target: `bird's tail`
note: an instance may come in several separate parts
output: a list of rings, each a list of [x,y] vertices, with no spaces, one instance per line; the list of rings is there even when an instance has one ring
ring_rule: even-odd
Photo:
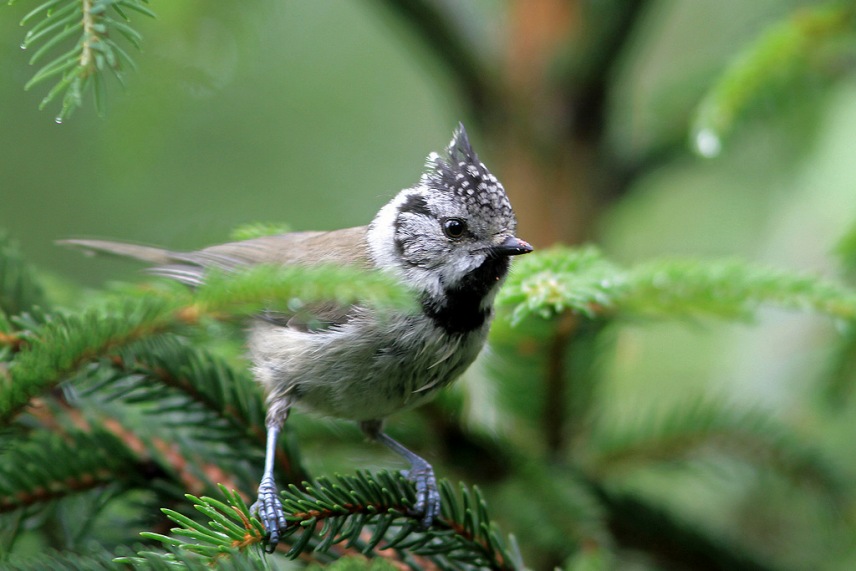
[[[153,247],[112,241],[79,239],[57,240],[57,244],[81,249],[87,254],[92,255],[98,253],[104,253],[119,256],[128,257],[156,265],[168,264],[175,259],[173,253],[164,249]]]

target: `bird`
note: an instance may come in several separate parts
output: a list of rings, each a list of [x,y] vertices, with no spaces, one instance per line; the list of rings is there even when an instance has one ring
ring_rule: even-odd
[[[494,297],[510,269],[510,258],[534,251],[530,244],[516,236],[517,220],[504,187],[474,152],[463,124],[459,123],[444,153],[430,152],[417,183],[398,192],[366,226],[327,231],[304,231],[265,236],[183,252],[114,241],[73,239],[59,241],[92,253],[106,253],[138,259],[151,265],[149,272],[195,287],[202,285],[211,271],[230,273],[259,264],[312,266],[334,264],[384,272],[408,287],[418,302],[415,310],[391,310],[360,304],[319,303],[295,312],[263,311],[252,317],[246,340],[253,375],[266,393],[266,453],[258,497],[252,509],[266,529],[265,550],[273,553],[288,526],[274,477],[274,460],[278,437],[293,407],[356,422],[367,438],[385,445],[411,464],[403,473],[414,485],[416,494],[412,512],[426,528],[440,515],[441,499],[432,464],[383,432],[384,419],[394,413],[423,404],[456,379],[473,363],[486,341],[493,314]]]

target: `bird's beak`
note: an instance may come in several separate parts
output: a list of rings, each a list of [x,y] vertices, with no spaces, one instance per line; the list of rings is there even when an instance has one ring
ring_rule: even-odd
[[[508,236],[499,244],[491,248],[494,254],[508,256],[514,256],[528,253],[533,251],[533,247],[525,241],[513,236]]]

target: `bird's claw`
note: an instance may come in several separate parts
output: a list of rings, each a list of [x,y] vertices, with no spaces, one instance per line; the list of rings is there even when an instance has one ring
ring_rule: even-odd
[[[410,513],[421,518],[421,523],[424,528],[430,527],[434,520],[440,516],[441,510],[441,498],[433,469],[427,462],[423,464],[416,464],[409,470],[402,471],[402,475],[414,484],[416,491],[416,501]]]
[[[265,552],[274,553],[283,531],[287,528],[287,523],[284,510],[275,484],[272,478],[264,477],[259,485],[257,501],[251,506],[251,512],[256,514],[267,532],[265,543]]]

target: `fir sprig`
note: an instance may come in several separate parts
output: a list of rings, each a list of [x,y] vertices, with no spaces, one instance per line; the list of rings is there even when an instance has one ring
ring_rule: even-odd
[[[76,313],[57,313],[46,316],[44,324],[36,324],[28,334],[26,346],[16,356],[9,369],[10,381],[4,382],[0,376],[0,420],[12,417],[34,396],[60,383],[85,363],[110,355],[133,342],[195,323],[205,316],[217,317],[246,316],[267,308],[275,309],[305,302],[334,300],[344,304],[360,301],[376,306],[413,307],[414,301],[411,293],[392,278],[377,272],[326,266],[315,268],[259,266],[243,272],[214,274],[193,294],[184,290],[144,291],[137,297],[109,301]]]
[[[86,490],[105,487],[123,479],[132,479],[138,471],[135,458],[121,441],[107,431],[95,430],[88,432],[80,430],[69,431],[59,434],[44,430],[34,432],[26,437],[19,437],[9,443],[6,449],[0,451],[0,512],[6,512],[60,498]]]
[[[411,512],[415,500],[412,485],[401,476],[383,472],[372,475],[359,471],[355,476],[339,476],[304,484],[304,490],[293,486],[280,493],[289,523],[282,542],[289,546],[286,556],[294,558],[308,551],[325,552],[340,544],[347,550],[376,555],[381,551],[387,556],[402,550],[426,558],[441,569],[524,569],[523,564],[514,546],[501,538],[497,528],[490,520],[485,502],[478,491],[462,486],[458,495],[447,481],[439,482],[444,501],[442,516],[429,529],[423,529]],[[223,490],[227,502],[205,497],[188,496],[195,508],[210,519],[206,525],[171,510],[164,510],[168,517],[181,526],[173,529],[173,536],[145,533],[145,537],[210,558],[219,558],[262,543],[265,531],[236,494]],[[164,557],[173,558],[168,552]]]
[[[596,423],[586,446],[588,469],[601,477],[615,474],[638,467],[690,458],[701,449],[708,450],[714,448],[752,464],[769,466],[795,483],[809,486],[833,497],[839,496],[844,488],[841,467],[803,443],[769,414],[757,408],[743,409],[709,398],[692,401],[681,406],[663,407],[654,411],[639,410],[637,415],[622,422]]]
[[[230,232],[229,239],[235,241],[239,241],[274,235],[287,233],[294,230],[287,224],[279,222],[257,222],[239,225]]]
[[[11,239],[6,232],[0,230],[0,315],[13,316],[29,310],[34,306],[45,304],[44,292],[33,268],[25,262],[17,242]],[[0,325],[0,332],[5,329]]]
[[[135,405],[144,413],[157,419],[159,425],[185,431],[193,441],[212,443],[195,450],[196,454],[205,452],[214,461],[221,463],[248,457],[248,446],[262,451],[266,437],[263,427],[265,414],[261,388],[246,374],[240,373],[223,359],[195,347],[179,336],[161,335],[133,343],[100,360],[98,366],[85,369],[72,381],[84,397]],[[277,455],[277,468],[287,481],[301,481],[307,477],[297,450],[290,446],[287,438],[280,441],[287,454]],[[218,446],[224,442],[230,442],[232,446]]]
[[[819,277],[756,265],[736,260],[658,260],[626,269],[609,262],[594,248],[573,249],[559,247],[521,259],[497,299],[498,306],[509,308],[512,322],[516,323],[531,315],[549,318],[568,311],[591,318],[620,317],[678,318],[715,317],[730,319],[748,319],[763,305],[796,310],[810,310],[836,318],[851,319],[856,317],[856,290]]]
[[[120,349],[103,361],[100,367],[83,373],[92,379],[81,387],[88,393],[97,393],[106,399],[119,398],[127,401],[144,403],[159,402],[158,406],[146,412],[159,414],[178,409],[185,415],[192,416],[194,424],[201,424],[208,430],[215,430],[219,424],[225,423],[248,436],[264,439],[264,406],[258,385],[247,375],[240,374],[222,359],[190,345],[185,339],[170,334],[144,339]]]
[[[548,318],[558,315],[567,310],[589,317],[611,313],[614,307],[626,290],[626,276],[620,268],[609,261],[594,247],[586,247],[578,249],[555,247],[526,256],[515,262],[511,274],[497,298],[497,305],[511,308],[510,318],[515,325],[528,316],[533,315]]]
[[[175,571],[179,569],[183,571],[210,571],[212,568],[211,559],[186,550],[176,549],[168,549],[168,552],[146,551],[141,551],[134,555],[122,556],[114,559],[111,569],[115,569],[117,563],[137,569],[148,571]],[[271,571],[270,563],[258,556],[246,551],[241,552],[233,551],[224,553],[217,559],[216,566],[217,571]]]
[[[26,347],[18,353],[9,368],[10,379],[5,383],[0,377],[0,421],[8,420],[24,407],[31,398],[55,386],[77,370],[80,366],[138,339],[165,331],[177,321],[175,313],[179,306],[162,298],[151,297],[142,299],[128,300],[111,306],[106,309],[90,309],[77,314],[55,314],[29,339]]]
[[[749,319],[764,305],[785,309],[811,311],[837,318],[850,319],[856,317],[856,290],[816,276],[756,265],[737,260],[697,261],[691,260],[662,260],[639,265],[628,272],[628,293],[622,304],[628,312],[653,317],[688,317],[711,316],[735,319]]]
[[[56,82],[41,102],[40,110],[62,95],[61,109],[56,119],[59,123],[82,104],[83,96],[88,89],[94,88],[96,106],[103,109],[105,95],[104,76],[109,70],[121,83],[124,69],[135,65],[133,59],[117,40],[121,36],[130,44],[139,49],[142,38],[139,32],[130,25],[129,11],[153,17],[153,13],[146,5],[148,0],[47,0],[29,12],[21,21],[21,26],[30,26],[20,47],[27,49],[37,48],[29,60],[30,65],[42,65],[26,85],[26,90],[48,80]],[[61,52],[44,64],[49,55]]]
[[[797,79],[827,71],[833,66],[828,65],[836,56],[843,59],[848,57],[836,44],[845,45],[852,42],[856,12],[850,3],[832,1],[813,6],[807,6],[796,11],[767,29],[742,50],[710,89],[697,108],[692,128],[692,143],[697,152],[703,156],[712,157],[720,153],[723,140],[751,105],[771,93],[783,93]]]
[[[265,529],[256,519],[250,516],[248,508],[239,495],[220,486],[221,490],[225,497],[226,503],[211,497],[198,498],[188,493],[187,499],[191,500],[195,509],[211,520],[206,525],[196,521],[174,510],[163,509],[164,513],[174,522],[182,526],[171,531],[183,540],[147,532],[142,533],[144,537],[160,541],[167,545],[180,546],[191,552],[210,558],[220,558],[227,554],[239,551],[249,546],[261,544],[265,536]]]
[[[104,551],[100,551],[94,553],[82,554],[65,551],[56,551],[52,549],[47,549],[25,559],[14,556],[8,560],[2,561],[2,568],[6,571],[42,571],[46,570],[79,571],[115,571],[116,565],[114,561],[117,555]]]
[[[376,307],[402,309],[415,308],[415,299],[412,293],[393,277],[378,271],[366,271],[348,267],[323,264],[315,267],[305,267],[266,265],[255,266],[236,273],[212,272],[207,275],[195,298],[195,302],[201,311],[211,313],[222,311],[234,314],[249,314],[263,310],[291,309],[313,301],[334,302],[349,304],[359,301]]]

